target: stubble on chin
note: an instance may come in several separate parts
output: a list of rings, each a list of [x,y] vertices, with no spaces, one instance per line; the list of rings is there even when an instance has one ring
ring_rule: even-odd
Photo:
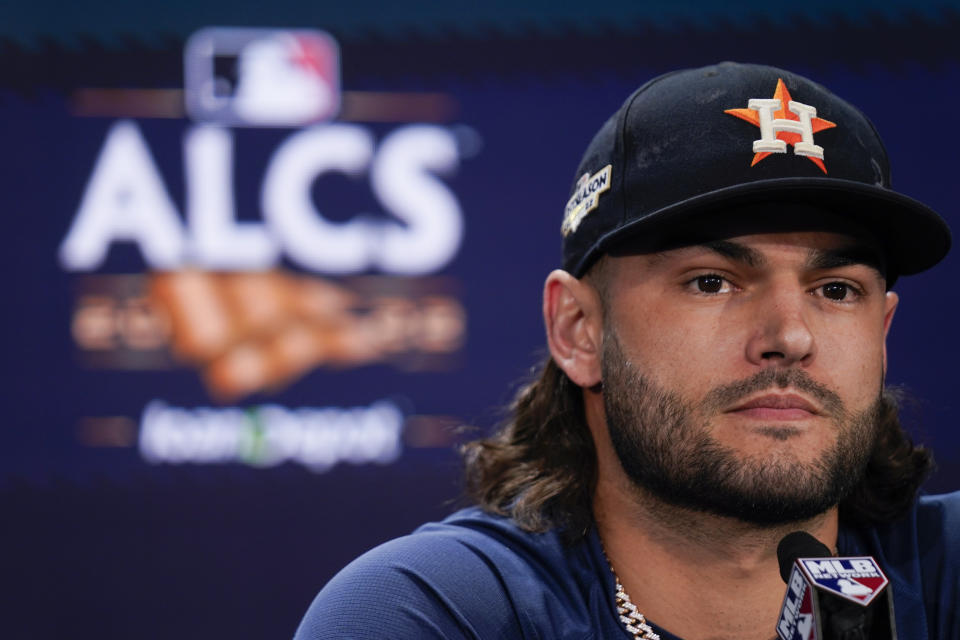
[[[714,388],[698,402],[690,402],[673,391],[658,386],[627,360],[614,331],[606,331],[603,352],[603,389],[607,426],[616,455],[629,480],[645,493],[670,506],[732,518],[754,525],[767,527],[814,518],[839,502],[861,481],[872,448],[880,406],[879,394],[876,402],[863,412],[850,414],[837,394],[814,380],[801,369],[767,369],[745,379]],[[767,389],[792,387],[814,397],[834,423],[836,436],[834,444],[807,463],[781,455],[747,459],[713,439],[709,426],[712,417],[750,395]],[[789,427],[769,426],[770,436],[775,440],[790,439]]]

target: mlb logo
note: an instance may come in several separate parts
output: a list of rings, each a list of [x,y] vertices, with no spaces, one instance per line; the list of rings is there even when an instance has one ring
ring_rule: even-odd
[[[325,32],[310,30],[285,30],[213,27],[201,30],[190,36],[185,49],[185,96],[187,112],[193,119],[235,126],[268,127],[294,127],[331,119],[337,115],[340,105],[339,50],[335,40]]]
[[[888,580],[872,557],[857,557],[837,559],[799,559],[799,563],[815,587],[864,606],[869,605],[883,590],[888,585]]]
[[[781,610],[781,615],[777,628],[777,634],[781,640],[818,640],[815,625],[815,614],[813,600],[813,590],[796,565],[792,569],[788,583],[788,587]]]

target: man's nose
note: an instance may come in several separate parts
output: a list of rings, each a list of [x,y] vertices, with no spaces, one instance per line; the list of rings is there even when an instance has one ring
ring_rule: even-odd
[[[747,320],[752,326],[752,332],[747,344],[747,357],[750,362],[762,367],[777,366],[806,365],[814,358],[816,346],[814,336],[809,322],[810,304],[810,295],[798,287],[780,287],[772,286],[770,290],[759,296],[752,306],[751,317]]]

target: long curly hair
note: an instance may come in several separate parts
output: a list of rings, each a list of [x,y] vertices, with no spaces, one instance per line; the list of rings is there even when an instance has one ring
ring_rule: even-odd
[[[519,390],[511,407],[511,415],[492,437],[471,442],[463,446],[467,495],[485,510],[510,517],[524,529],[535,533],[558,528],[570,542],[584,536],[593,524],[592,499],[597,480],[596,449],[585,419],[582,390],[548,357],[539,369],[539,376]],[[898,518],[909,508],[921,484],[933,469],[932,453],[922,446],[915,446],[900,424],[898,391],[887,389],[882,395],[875,442],[863,479],[839,506],[841,520],[858,524],[890,522]]]

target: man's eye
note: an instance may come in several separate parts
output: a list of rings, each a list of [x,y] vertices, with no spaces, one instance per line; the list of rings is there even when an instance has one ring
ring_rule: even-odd
[[[852,286],[842,282],[831,282],[820,287],[824,297],[831,300],[840,301],[848,300],[854,298],[856,292]]]
[[[720,293],[729,290],[729,284],[723,277],[713,274],[707,275],[699,276],[692,281],[698,291],[702,293],[711,293],[709,294]]]

